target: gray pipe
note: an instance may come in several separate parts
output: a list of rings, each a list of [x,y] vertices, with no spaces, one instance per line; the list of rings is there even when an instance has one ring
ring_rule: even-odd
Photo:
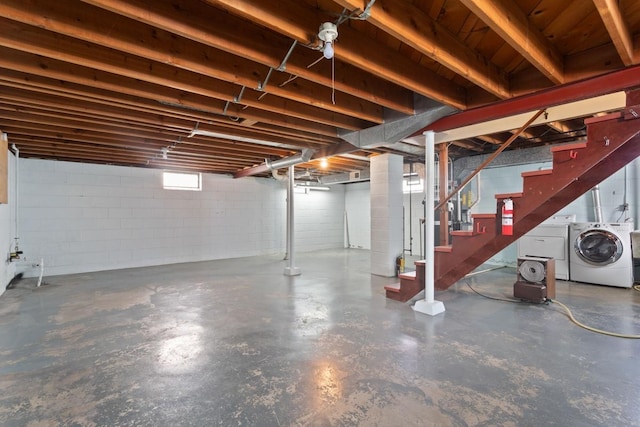
[[[603,216],[601,203],[599,186],[597,184],[596,186],[592,188],[592,194],[594,206],[595,222],[598,223],[602,223],[603,221]]]
[[[265,164],[269,171],[275,170],[292,166],[302,163],[308,162],[311,158],[314,152],[314,150],[306,148],[308,149],[303,149],[301,153],[285,158],[273,161],[265,159]]]

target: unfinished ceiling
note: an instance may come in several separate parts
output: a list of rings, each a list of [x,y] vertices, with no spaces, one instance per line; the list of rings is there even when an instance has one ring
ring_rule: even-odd
[[[367,169],[369,156],[384,152],[398,153],[412,160],[421,160],[421,148],[400,141],[402,132],[454,111],[468,109],[632,66],[640,62],[640,2],[636,0],[278,0],[85,0],[1,0],[0,7],[0,127],[25,157],[30,157],[243,175],[238,172],[312,148],[312,159],[298,167],[314,176]],[[585,134],[581,118],[531,127],[512,146],[517,148],[575,140]],[[454,141],[448,150],[453,157],[494,151],[497,145],[509,139],[509,131]],[[395,141],[368,141],[355,148],[340,136],[394,123],[399,136]],[[324,58],[317,30],[323,22],[337,24],[334,60]],[[325,170],[320,165],[320,158],[337,154]]]

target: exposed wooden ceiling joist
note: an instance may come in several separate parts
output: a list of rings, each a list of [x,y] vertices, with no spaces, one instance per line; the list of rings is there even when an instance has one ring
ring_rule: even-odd
[[[549,42],[544,37],[536,28],[529,25],[528,18],[516,4],[508,0],[461,0],[471,11],[488,25],[527,60],[550,79],[554,84],[561,84],[565,82],[562,57],[555,47]]]
[[[407,161],[420,161],[421,151],[415,144],[375,140],[377,129],[393,129],[393,133],[412,132],[429,108],[445,106],[464,111],[438,124],[469,120],[491,120],[494,113],[525,112],[640,85],[638,42],[640,38],[640,3],[628,0],[559,1],[501,0],[278,0],[155,0],[152,6],[147,0],[4,0],[0,6],[0,128],[25,156],[146,167],[197,170],[243,176],[249,168],[311,148],[314,152],[312,160],[299,166],[315,177],[365,168],[370,155],[388,152],[404,156]],[[551,116],[548,124],[532,128],[508,149],[516,149],[584,137],[583,115],[571,120]],[[450,156],[464,156],[490,152],[509,137],[508,130],[486,129],[474,137],[458,136]],[[323,59],[317,30],[322,22],[335,22],[339,31],[334,60]],[[357,156],[336,158],[326,170],[319,167],[317,158],[355,152]],[[339,137],[361,131],[358,148]],[[501,100],[506,103],[486,114],[486,106]],[[545,105],[532,105],[527,96],[553,94],[536,98]],[[162,159],[161,148],[169,149],[169,159]],[[589,86],[575,82],[591,78]],[[616,71],[616,80],[605,77]],[[270,173],[259,168],[262,177]]]
[[[639,55],[634,47],[633,39],[620,9],[617,1],[613,0],[593,0],[594,3],[614,44],[620,57],[626,66],[637,64]]]
[[[504,73],[484,58],[476,51],[467,47],[445,28],[432,19],[419,8],[408,2],[399,2],[391,0],[377,0],[369,11],[368,21],[382,30],[405,43],[431,59],[438,62],[450,70],[500,98],[506,98],[510,97],[508,81]],[[351,11],[362,10],[362,0],[337,0],[336,2]],[[415,25],[406,25],[413,22]]]

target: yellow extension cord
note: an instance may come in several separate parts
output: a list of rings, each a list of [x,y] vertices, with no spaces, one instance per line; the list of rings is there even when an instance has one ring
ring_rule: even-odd
[[[602,330],[588,326],[582,323],[575,319],[570,309],[564,304],[556,300],[549,299],[550,302],[560,305],[566,312],[571,321],[577,325],[587,330],[598,333],[610,336],[622,338],[633,339],[640,339],[640,335],[634,335],[620,334],[612,332]],[[637,287],[640,287],[640,285],[635,285],[634,289],[638,291]]]
[[[633,284],[633,289],[636,291],[640,292],[640,286],[639,284],[635,284],[634,286]]]

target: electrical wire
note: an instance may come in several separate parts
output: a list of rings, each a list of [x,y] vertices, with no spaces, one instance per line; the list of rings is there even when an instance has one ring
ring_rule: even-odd
[[[575,324],[587,330],[601,334],[620,338],[633,339],[640,339],[640,335],[634,335],[622,334],[601,330],[584,324],[575,319],[570,309],[564,304],[556,300],[547,299],[549,302],[557,304],[563,308],[571,321]]]
[[[564,304],[558,301],[547,298],[543,304],[548,305],[551,303],[557,304],[563,308],[571,321],[578,326],[590,331],[593,332],[613,337],[629,339],[640,339],[640,335],[618,334],[620,333],[611,332],[591,327],[580,322],[574,317],[570,309]],[[466,285],[476,294],[485,298],[498,301],[514,303],[524,303],[527,301],[494,297],[480,293],[472,287],[468,280],[465,280]],[[634,285],[633,289],[640,292],[640,285]]]
[[[478,295],[488,299],[499,301],[515,303],[519,303],[520,304],[525,302],[525,301],[513,299],[500,298],[487,295],[481,293],[474,289],[471,285],[468,280],[465,280],[466,285],[475,293]]]
[[[335,54],[333,55],[331,59],[331,79],[332,85],[331,90],[332,88],[331,99],[333,105],[337,104],[336,103],[335,98]]]

